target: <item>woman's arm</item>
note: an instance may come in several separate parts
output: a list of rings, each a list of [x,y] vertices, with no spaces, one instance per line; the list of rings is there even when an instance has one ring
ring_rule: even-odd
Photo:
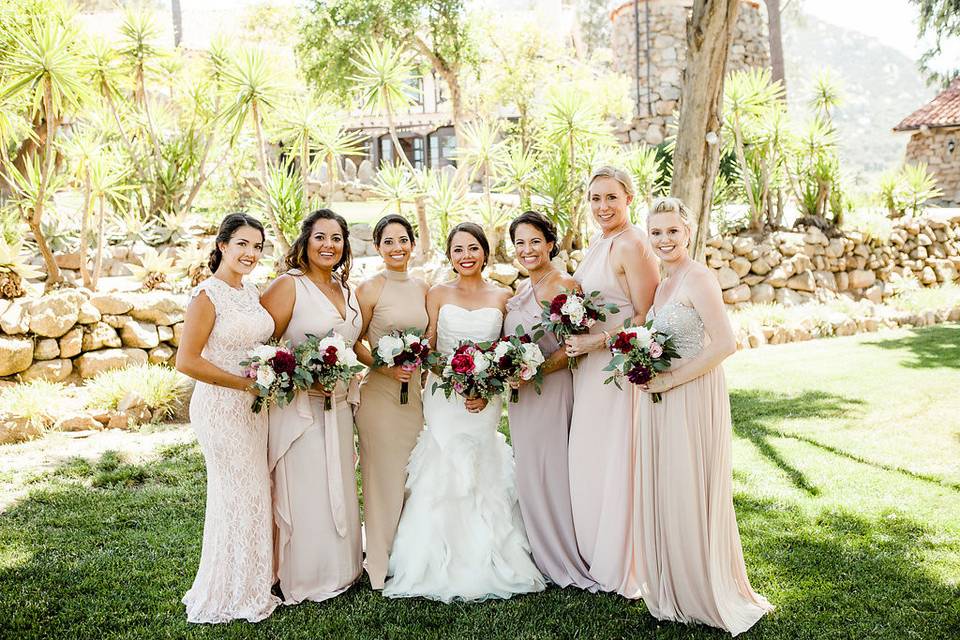
[[[646,390],[653,392],[662,392],[700,377],[721,364],[725,359],[736,351],[736,340],[722,298],[722,293],[716,278],[702,267],[696,267],[687,277],[685,285],[687,296],[702,319],[709,342],[696,356],[684,362],[678,367],[655,377]]]
[[[374,276],[359,285],[356,293],[361,313],[362,325],[359,337],[354,344],[354,350],[359,362],[372,369],[374,361],[372,350],[376,346],[366,344],[368,328],[376,305],[383,290],[384,280],[381,276]]]
[[[282,275],[272,282],[262,295],[260,301],[262,305],[274,319],[275,327],[273,337],[278,340],[284,333],[288,327],[296,300],[296,289],[293,277],[286,275]]]
[[[659,281],[659,269],[657,261],[644,234],[638,231],[635,237],[635,242],[621,246],[616,256],[623,266],[623,271],[627,284],[628,293],[634,310],[634,315],[629,322],[634,326],[645,323],[647,314],[653,302]]]
[[[227,372],[208,361],[201,354],[213,329],[216,318],[215,307],[205,292],[201,291],[190,303],[187,308],[184,321],[184,328],[176,358],[176,370],[198,381],[233,389],[251,392],[254,380]]]

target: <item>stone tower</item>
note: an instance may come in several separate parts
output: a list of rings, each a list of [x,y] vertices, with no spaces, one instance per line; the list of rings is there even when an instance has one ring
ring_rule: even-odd
[[[634,0],[620,5],[611,12],[613,64],[615,69],[631,78],[634,115],[632,122],[623,123],[615,129],[621,143],[644,142],[651,145],[662,144],[667,134],[666,125],[677,106],[682,92],[683,73],[686,61],[686,26],[694,0]],[[748,68],[769,66],[769,45],[766,6],[762,0],[741,0],[737,23],[728,56],[727,72]]]

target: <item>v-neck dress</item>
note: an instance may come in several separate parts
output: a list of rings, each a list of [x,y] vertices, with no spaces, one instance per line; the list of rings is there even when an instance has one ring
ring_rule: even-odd
[[[354,474],[353,410],[347,399],[348,389],[341,383],[335,390],[332,410],[324,411],[323,395],[310,391],[298,393],[293,402],[283,408],[271,407],[269,423],[269,464],[273,481],[273,508],[276,531],[275,546],[275,568],[286,605],[306,600],[323,601],[348,589],[360,576],[362,559],[359,505]],[[361,322],[358,305],[348,288],[341,287],[346,305],[345,318],[321,290],[299,271],[290,271],[295,283],[296,299],[290,321],[281,339],[295,346],[309,334],[324,336],[332,329],[351,347],[359,335]]]

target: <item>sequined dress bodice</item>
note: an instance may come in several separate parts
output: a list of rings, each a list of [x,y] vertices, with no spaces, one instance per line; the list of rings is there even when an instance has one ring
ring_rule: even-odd
[[[705,334],[703,321],[695,309],[687,305],[673,301],[668,301],[657,313],[652,306],[647,315],[647,320],[653,320],[653,329],[672,336],[680,357],[687,359],[697,355],[702,349],[704,345]]]

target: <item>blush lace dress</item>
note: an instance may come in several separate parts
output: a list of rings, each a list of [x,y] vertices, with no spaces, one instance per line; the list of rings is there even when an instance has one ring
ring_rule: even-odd
[[[183,598],[189,623],[219,623],[239,619],[256,622],[268,617],[280,601],[271,595],[272,575],[272,522],[270,480],[267,463],[267,413],[254,414],[250,408],[254,398],[250,393],[197,381],[190,405],[190,418],[204,456],[207,473],[206,508],[200,565],[192,587]],[[216,319],[202,356],[218,367],[233,374],[242,375],[240,362],[252,348],[269,340],[274,327],[272,318],[260,304],[257,290],[251,284],[237,290],[220,279],[212,277],[197,285],[191,296],[204,292],[216,308]]]

